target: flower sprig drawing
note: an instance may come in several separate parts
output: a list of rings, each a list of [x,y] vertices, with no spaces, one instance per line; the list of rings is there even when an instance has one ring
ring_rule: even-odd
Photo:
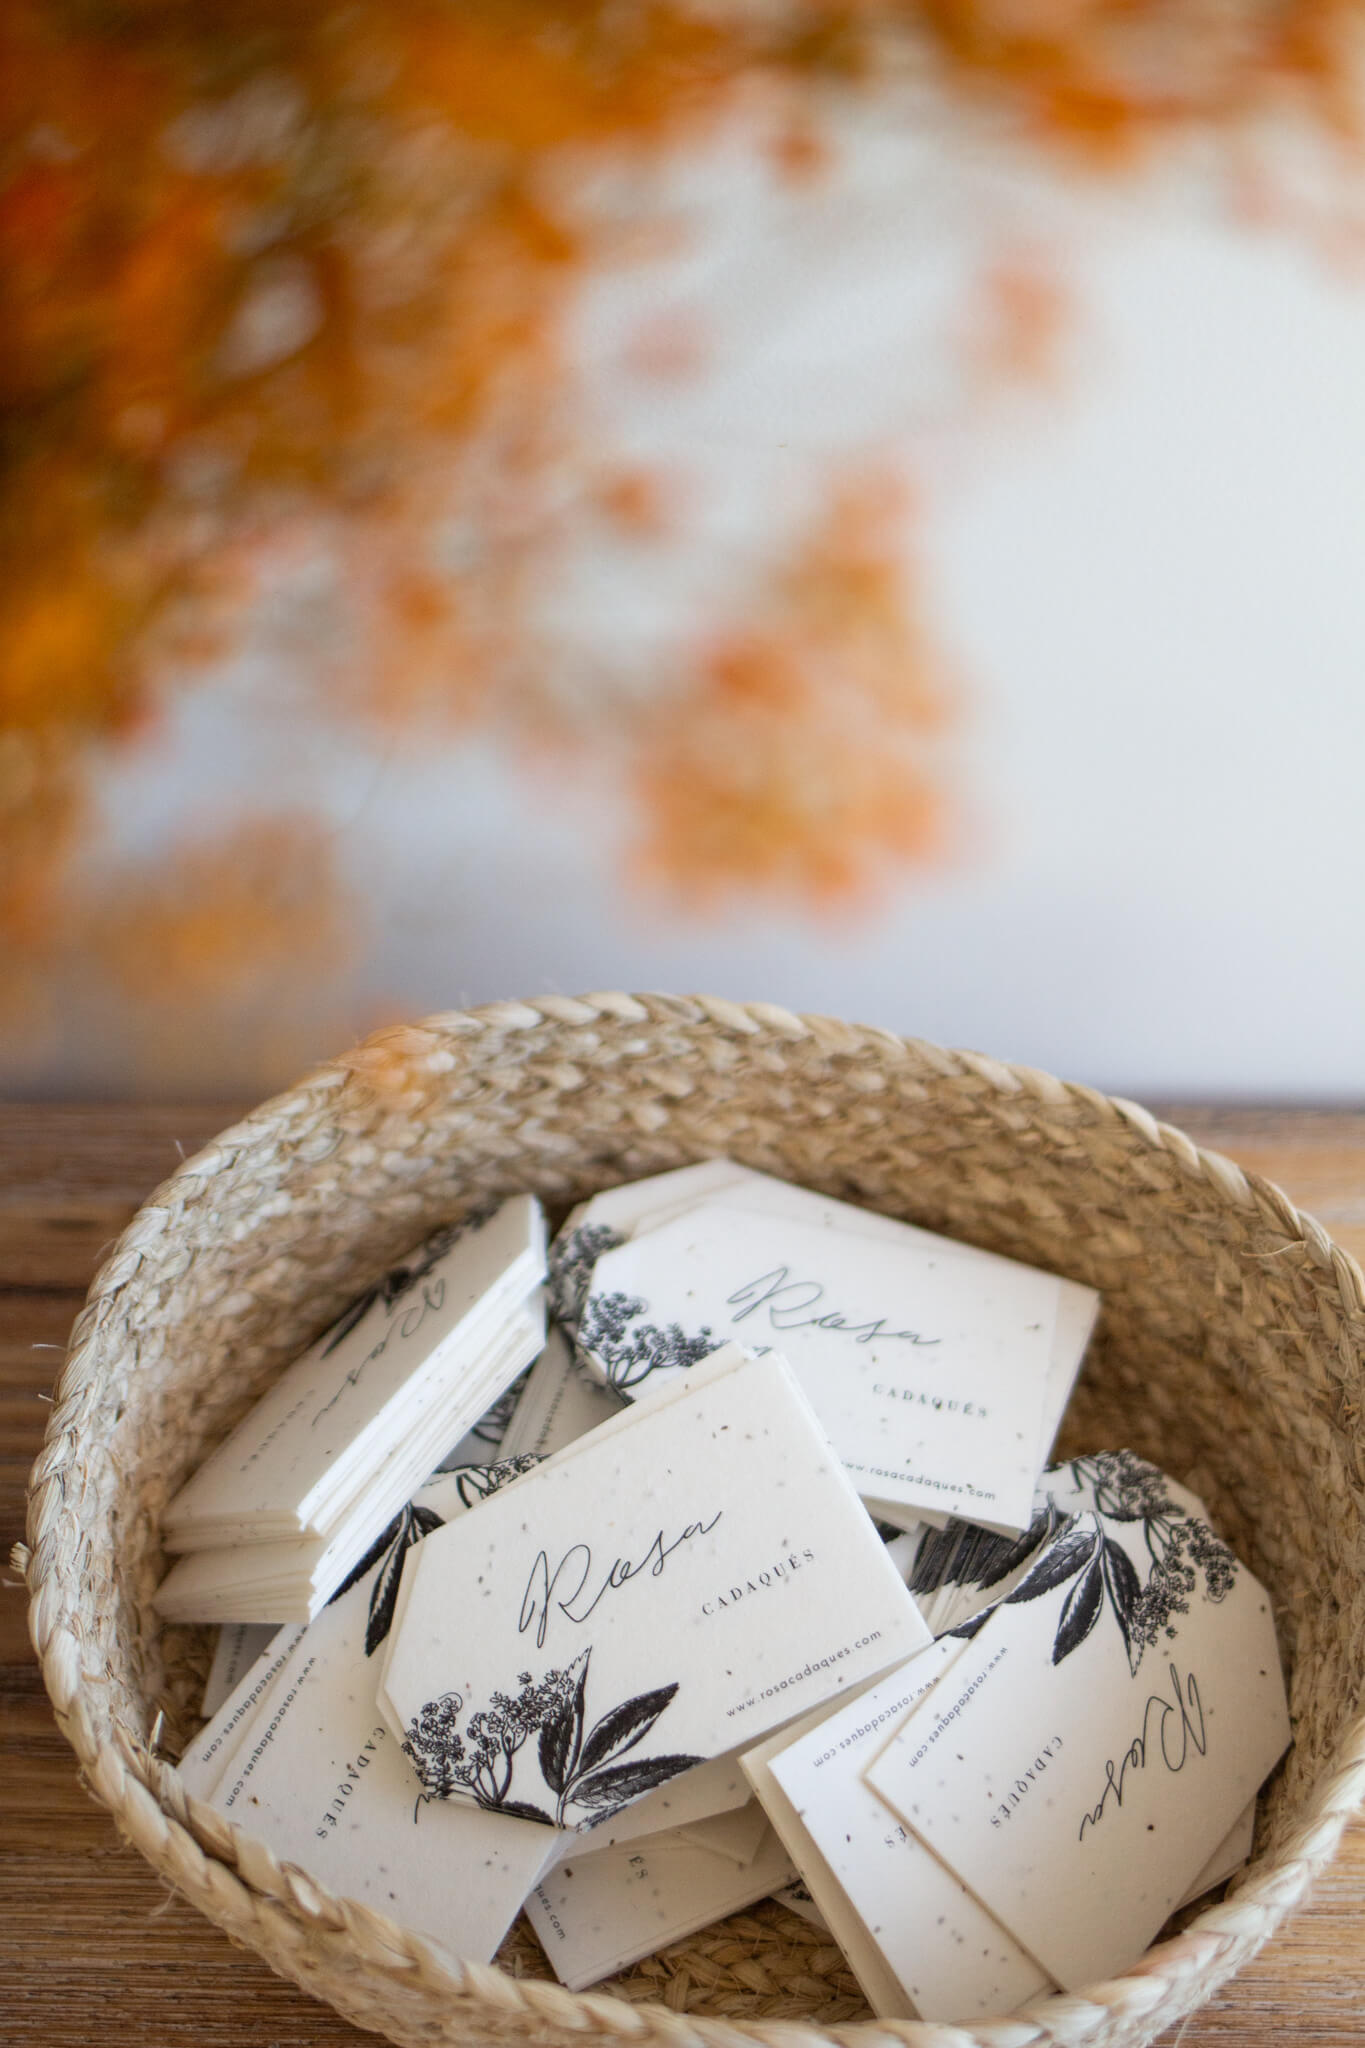
[[[675,1682],[626,1700],[587,1725],[586,1701],[591,1648],[562,1670],[552,1669],[536,1680],[528,1670],[519,1674],[517,1695],[493,1692],[488,1707],[471,1714],[461,1730],[463,1696],[453,1691],[425,1704],[411,1722],[403,1748],[422,1780],[424,1798],[470,1797],[482,1808],[560,1827],[594,1827],[637,1798],[704,1760],[684,1753],[627,1758],[654,1727],[679,1690]],[[534,1735],[534,1764],[517,1767]],[[545,1803],[519,1795],[528,1789],[540,1792]]]
[[[586,1301],[593,1271],[597,1261],[609,1251],[624,1245],[627,1240],[611,1227],[604,1225],[581,1225],[558,1235],[548,1252],[547,1304],[553,1318],[572,1332],[576,1329]]]
[[[590,1295],[584,1307],[577,1332],[578,1355],[596,1362],[610,1387],[623,1394],[657,1371],[690,1368],[718,1349],[723,1341],[706,1325],[694,1334],[686,1332],[675,1322],[662,1327],[639,1319],[648,1315],[649,1303],[642,1298],[617,1291]]]
[[[1070,1467],[1075,1492],[1093,1506],[1094,1524],[1085,1515],[1062,1519],[1053,1501],[1025,1535],[1006,1549],[990,1559],[986,1576],[976,1581],[984,1588],[999,1582],[1027,1557],[1030,1544],[1038,1551],[1035,1564],[1005,1598],[1004,1605],[1030,1602],[1067,1585],[1055,1633],[1052,1660],[1055,1665],[1078,1649],[1108,1611],[1121,1634],[1131,1671],[1136,1672],[1146,1651],[1177,1634],[1175,1619],[1188,1613],[1196,1594],[1216,1603],[1225,1598],[1235,1582],[1238,1560],[1207,1522],[1173,1499],[1165,1474],[1129,1452],[1074,1459]],[[1141,1523],[1149,1567],[1144,1581],[1126,1546],[1105,1526]],[[973,1636],[989,1617],[989,1607],[951,1632],[956,1636]]]

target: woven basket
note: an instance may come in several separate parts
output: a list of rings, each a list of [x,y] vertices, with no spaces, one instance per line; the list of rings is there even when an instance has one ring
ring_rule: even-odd
[[[829,1020],[716,1000],[600,995],[497,1005],[382,1034],[228,1130],[149,1199],[99,1273],[77,1327],[29,1506],[31,1626],[48,1690],[91,1789],[153,1866],[224,1929],[355,2021],[403,2043],[579,2045],[587,2034],[657,2048],[735,2048],[741,2036],[803,2048],[826,2042],[939,2044],[1140,2043],[1193,2008],[1265,1941],[1330,1857],[1365,1788],[1362,1599],[1362,1272],[1278,1191],[1129,1105],[1036,1073]],[[187,1796],[164,1758],[195,1726],[208,1634],[161,1625],[149,1602],[165,1566],[157,1535],[164,1503],[278,1370],[401,1251],[480,1195],[531,1188],[556,1207],[605,1185],[717,1153],[1071,1276],[1104,1290],[1101,1330],[1068,1417],[1066,1449],[1132,1446],[1196,1488],[1237,1550],[1273,1590],[1290,1681],[1296,1743],[1262,1804],[1256,1859],[1227,1897],[1152,1949],[1127,1976],[970,2029],[872,2021],[827,1939],[773,1905],[712,1930],[586,1997],[556,1987],[525,1928],[508,1939],[498,1968],[468,1965],[320,1886]]]

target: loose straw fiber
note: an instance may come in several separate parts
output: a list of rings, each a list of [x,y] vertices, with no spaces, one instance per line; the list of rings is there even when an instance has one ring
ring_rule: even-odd
[[[229,1129],[153,1194],[96,1276],[31,1485],[28,1568],[32,1631],[51,1698],[91,1789],[154,1867],[231,1935],[357,2022],[402,2043],[579,2045],[585,2036],[650,2048],[736,2048],[741,2038],[796,2048],[900,2041],[918,2048],[1142,2043],[1207,1997],[1299,1903],[1365,1790],[1362,1408],[1362,1272],[1278,1191],[1132,1106],[1033,1072],[828,1019],[709,999],[609,994],[493,1005],[381,1034]],[[1132,1446],[1196,1488],[1240,1553],[1273,1590],[1291,1688],[1296,1744],[1263,1803],[1256,1859],[1225,1901],[1191,1918],[1124,1977],[968,2029],[871,2021],[834,1946],[774,1905],[727,1922],[585,1997],[554,1985],[525,1927],[510,1936],[498,1968],[466,1964],[325,1889],[186,1795],[168,1761],[195,1726],[208,1635],[161,1624],[150,1603],[165,1564],[157,1533],[166,1501],[284,1365],[415,1240],[480,1197],[530,1188],[556,1208],[604,1186],[718,1154],[1071,1276],[1104,1291],[1102,1327],[1068,1419],[1064,1450]]]

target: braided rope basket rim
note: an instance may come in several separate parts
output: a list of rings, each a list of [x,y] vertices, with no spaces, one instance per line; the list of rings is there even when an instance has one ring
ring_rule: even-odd
[[[43,1450],[32,1473],[25,1567],[32,1637],[59,1725],[76,1752],[84,1781],[134,1847],[209,1918],[347,2016],[402,2043],[615,2040],[672,2048],[734,2048],[751,2039],[789,2048],[870,2048],[893,2039],[911,2048],[1135,2047],[1200,2003],[1273,1934],[1335,1852],[1345,1823],[1365,1797],[1365,1729],[1357,1660],[1365,1643],[1365,1613],[1341,1616],[1350,1685],[1314,1779],[1232,1891],[1114,1981],[1035,2001],[1011,2017],[961,2026],[860,2020],[830,2028],[758,2017],[726,2020],[590,1993],[464,1961],[325,1887],[186,1794],[177,1774],[155,1751],[153,1700],[166,1697],[160,1626],[146,1604],[160,1567],[149,1505],[126,1515],[118,1429],[138,1384],[123,1354],[144,1365],[134,1329],[174,1327],[177,1292],[213,1265],[216,1193],[260,1188],[250,1223],[267,1234],[290,1216],[290,1197],[258,1179],[270,1167],[308,1172],[334,1155],[382,1179],[397,1244],[413,1240],[425,1197],[397,1199],[425,1118],[467,1091],[469,1144],[485,1184],[536,1185],[552,1202],[701,1152],[671,1129],[703,1069],[713,1107],[735,1073],[763,1104],[734,1155],[780,1169],[783,1143],[810,1127],[816,1097],[788,1081],[836,1075],[849,1100],[927,1102],[951,1144],[950,1109],[1026,1159],[1038,1139],[1114,1155],[1135,1203],[1192,1205],[1197,1218],[1227,1218],[1269,1248],[1242,1254],[1254,1287],[1274,1256],[1304,1302],[1315,1334],[1302,1402],[1322,1423],[1291,1417],[1315,1470],[1328,1443],[1341,1545],[1361,1557],[1365,1462],[1358,1430],[1365,1352],[1365,1280],[1355,1262],[1277,1189],[1128,1102],[1026,1068],[829,1018],[713,998],[605,994],[489,1004],[380,1034],[262,1106],[182,1165],[146,1202],[98,1272],[76,1325]],[[248,1313],[274,1312],[273,1354],[257,1386],[327,1321],[356,1282],[354,1243],[301,1295],[301,1259],[282,1256],[247,1303],[229,1288],[214,1304],[229,1332]],[[554,1117],[597,1058],[628,1112],[625,1137],[584,1160]],[[118,1576],[137,1541],[141,1563],[131,1591]],[[519,1177],[517,1144],[532,1148],[537,1173]],[[512,1117],[494,1103],[531,1089]],[[376,1273],[395,1247],[385,1242],[372,1253]]]

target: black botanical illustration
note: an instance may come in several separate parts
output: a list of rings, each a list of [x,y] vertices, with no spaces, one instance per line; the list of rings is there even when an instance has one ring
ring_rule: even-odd
[[[375,1302],[381,1299],[389,1313],[448,1253],[460,1239],[482,1229],[502,1204],[493,1198],[476,1206],[462,1217],[438,1229],[404,1260],[390,1270],[378,1284],[356,1299],[331,1328],[321,1356],[329,1356],[365,1317]]]
[[[432,1508],[409,1503],[398,1513],[333,1594],[329,1605],[344,1595],[382,1560],[371,1591],[364,1647],[367,1659],[386,1639],[392,1626],[405,1552],[444,1523]]]
[[[581,1225],[560,1234],[549,1249],[548,1263],[547,1302],[551,1315],[571,1332],[576,1330],[596,1262],[607,1252],[623,1245],[628,1240],[606,1225]]]
[[[1080,1456],[1055,1469],[1056,1474],[1069,1473],[1073,1492],[1079,1491],[1083,1503],[1111,1522],[1143,1522],[1147,1550],[1154,1563],[1160,1562],[1168,1550],[1177,1524],[1190,1520],[1189,1511],[1171,1496],[1167,1474],[1129,1450]]]
[[[591,1649],[563,1670],[552,1670],[536,1681],[530,1672],[519,1673],[516,1697],[495,1691],[487,1708],[471,1715],[461,1731],[462,1696],[452,1692],[426,1704],[410,1724],[403,1748],[422,1780],[425,1798],[446,1798],[463,1791],[482,1807],[555,1826],[594,1827],[638,1797],[703,1761],[698,1756],[675,1754],[630,1759],[629,1754],[649,1734],[678,1691],[676,1682],[628,1700],[587,1725],[586,1700]],[[530,1788],[548,1795],[554,1807],[513,1795],[518,1757],[535,1736],[536,1782]]]
[[[457,1469],[456,1490],[462,1503],[468,1508],[485,1499],[515,1478],[544,1461],[541,1454],[529,1452],[487,1465],[470,1465]]]
[[[409,1502],[382,1532],[332,1595],[327,1605],[333,1604],[368,1574],[377,1564],[381,1565],[371,1589],[364,1647],[367,1659],[388,1638],[392,1625],[406,1552],[445,1522],[430,1506]],[[467,1509],[541,1461],[540,1455],[529,1453],[494,1465],[461,1467],[456,1483],[457,1494]]]
[[[676,1322],[664,1327],[638,1321],[649,1312],[649,1303],[640,1297],[613,1292],[590,1295],[581,1316],[577,1337],[579,1352],[591,1355],[602,1368],[611,1387],[624,1394],[657,1370],[675,1368],[688,1369],[717,1350],[723,1341],[706,1326],[690,1336]]]
[[[926,1595],[950,1586],[973,1587],[984,1592],[1006,1579],[1054,1533],[1062,1518],[1051,1505],[1035,1517],[1028,1530],[1018,1537],[1004,1536],[958,1519],[950,1519],[942,1528],[928,1527],[923,1534],[907,1583],[912,1593]]]
[[[1232,1589],[1238,1567],[1234,1555],[1203,1519],[1191,1515],[1172,1497],[1164,1473],[1129,1452],[1074,1459],[1069,1469],[1076,1485],[1094,1506],[1096,1527],[1084,1516],[1058,1523],[1056,1505],[1048,1503],[1056,1531],[1050,1542],[1045,1532],[1036,1564],[1007,1596],[1004,1605],[1032,1601],[1065,1584],[1068,1588],[1057,1623],[1052,1659],[1055,1665],[1074,1652],[1108,1611],[1121,1634],[1132,1672],[1137,1670],[1147,1649],[1176,1634],[1175,1618],[1187,1614],[1196,1592],[1217,1603]],[[1150,1566],[1144,1583],[1126,1548],[1104,1525],[1141,1523]],[[971,1637],[989,1616],[983,1612],[951,1633]]]

